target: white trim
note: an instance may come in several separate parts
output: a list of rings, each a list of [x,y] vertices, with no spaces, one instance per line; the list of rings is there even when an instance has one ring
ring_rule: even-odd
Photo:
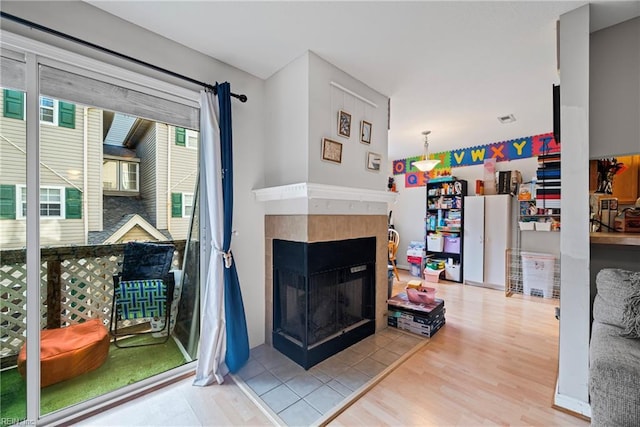
[[[58,126],[59,105],[59,101],[57,99],[47,96],[43,96],[41,95],[39,99],[39,107],[40,123],[51,126]],[[43,108],[47,109],[51,109],[53,121],[52,122],[44,121],[41,116]],[[42,107],[42,99],[48,99],[53,101],[53,107]]]
[[[7,31],[0,30],[0,37],[3,46],[19,52],[30,52],[43,56],[38,58],[37,62],[75,73],[82,71],[82,75],[89,77],[96,78],[108,83],[116,84],[140,91],[172,101],[199,108],[199,92],[179,86],[113,65],[21,36]]]
[[[351,95],[370,105],[375,108],[378,108],[377,104],[370,100],[339,84],[335,82],[331,81],[330,85],[335,87],[342,91]]]
[[[66,219],[66,188],[61,186],[41,185],[39,190],[46,189],[60,190],[60,216],[54,216],[40,215],[41,220],[55,220]],[[26,218],[22,213],[22,195],[24,190],[26,190],[27,186],[18,184],[16,187],[16,220],[23,220]],[[38,199],[39,201],[38,212],[40,212],[41,203],[40,196],[40,191],[38,191]]]
[[[591,418],[591,409],[590,404],[569,396],[565,395],[559,393],[558,388],[558,383],[556,383],[556,387],[554,397],[554,404],[557,406],[587,417]]]
[[[280,200],[299,199],[305,199],[309,200],[316,199],[345,200],[364,202],[376,202],[391,203],[396,201],[397,194],[393,192],[356,188],[310,183],[298,183],[294,184],[252,190],[257,201],[264,202]]]
[[[39,94],[40,90],[37,58],[35,54],[29,53],[25,55],[25,62],[26,106],[26,180],[27,188],[31,190],[27,194],[26,243],[26,279],[27,285],[26,306],[28,313],[40,313],[41,280],[40,231],[39,198],[40,170]],[[38,357],[28,357],[26,364],[28,374],[26,380],[26,419],[25,424],[36,424],[39,418],[40,410],[40,365]],[[40,355],[40,316],[28,314],[26,319],[27,325],[27,354]]]
[[[148,233],[159,241],[167,241],[168,239],[153,226],[150,224],[142,217],[138,214],[134,214],[129,220],[110,236],[101,244],[114,244],[128,232],[136,226],[140,227]]]
[[[182,217],[185,218],[190,218],[193,213],[194,195],[193,193],[187,193],[183,192],[182,195]],[[191,213],[187,214],[185,212],[185,207],[187,206],[185,202],[185,196],[190,196],[191,198],[191,206],[190,204],[191,209]]]
[[[198,146],[199,134],[197,131],[185,128],[185,147],[190,149],[197,150]],[[196,142],[195,146],[193,146],[188,143],[190,137],[194,137],[196,138]]]

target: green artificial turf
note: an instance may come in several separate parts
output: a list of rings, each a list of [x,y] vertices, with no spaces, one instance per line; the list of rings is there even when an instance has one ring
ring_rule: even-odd
[[[174,340],[170,338],[165,344],[125,349],[116,348],[112,343],[110,347],[108,358],[103,365],[95,370],[71,379],[41,389],[41,414],[45,414],[85,401],[174,368],[186,362]],[[15,368],[4,371],[0,374],[1,389],[0,394],[0,411],[1,425],[10,425],[12,420],[15,422],[26,417],[26,383]],[[152,338],[140,336],[121,341],[127,345]]]

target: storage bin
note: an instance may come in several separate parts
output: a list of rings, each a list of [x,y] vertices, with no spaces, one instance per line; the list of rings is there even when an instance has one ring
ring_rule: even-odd
[[[407,256],[407,262],[411,264],[422,264],[423,260],[423,258],[419,256]]]
[[[438,234],[431,234],[427,236],[427,246],[429,251],[440,252],[444,251],[443,250],[444,244],[444,240],[442,235]]]
[[[417,277],[421,277],[421,265],[419,264],[412,264],[414,263],[410,264],[410,274],[413,276]]]
[[[547,231],[547,232],[551,230],[551,222],[537,222],[536,221],[535,226],[536,231]]]
[[[460,281],[460,265],[458,264],[446,264],[445,267],[445,279],[448,280],[456,281]]]
[[[531,231],[535,230],[535,222],[527,222],[519,221],[519,227],[521,231]]]
[[[421,287],[417,289],[409,287],[405,288],[409,301],[418,304],[424,304],[433,303],[435,300],[436,289],[431,287]]]
[[[536,289],[541,291],[544,298],[552,298],[553,293],[555,258],[552,254],[526,252],[521,252],[522,260],[523,282],[523,293],[526,295],[531,295],[531,290]]]
[[[454,253],[459,254],[460,252],[460,237],[445,236],[444,239],[444,251],[450,253]]]

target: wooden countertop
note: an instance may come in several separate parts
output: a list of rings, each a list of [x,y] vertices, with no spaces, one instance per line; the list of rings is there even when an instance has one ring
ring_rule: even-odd
[[[608,244],[621,245],[640,246],[640,233],[627,233],[605,232],[591,232],[590,235],[590,242],[593,244]]]

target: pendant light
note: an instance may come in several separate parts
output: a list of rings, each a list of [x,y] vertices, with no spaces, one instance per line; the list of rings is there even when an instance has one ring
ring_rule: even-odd
[[[424,136],[424,159],[420,161],[413,162],[413,166],[422,172],[426,172],[431,171],[434,167],[440,163],[440,160],[436,159],[428,159],[428,135],[432,132],[427,130],[422,132]]]

